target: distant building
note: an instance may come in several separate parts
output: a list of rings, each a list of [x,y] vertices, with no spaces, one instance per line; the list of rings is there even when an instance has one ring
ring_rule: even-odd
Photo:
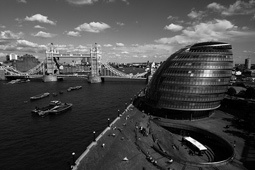
[[[211,111],[219,107],[221,101],[224,97],[224,94],[227,90],[232,73],[233,63],[232,48],[230,44],[219,42],[207,42],[203,43],[198,43],[184,48],[171,55],[155,72],[145,92],[145,104],[150,113],[154,109],[154,113],[174,119],[189,119],[210,116]]]
[[[18,55],[16,54],[12,53],[6,56],[6,61],[18,60],[16,59],[18,59]]]
[[[247,69],[251,69],[251,59],[250,58],[246,58],[245,61],[245,68]]]

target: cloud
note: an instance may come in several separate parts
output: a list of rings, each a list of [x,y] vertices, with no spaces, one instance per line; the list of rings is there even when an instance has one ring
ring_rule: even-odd
[[[126,46],[122,43],[116,43],[116,47],[123,47]]]
[[[8,30],[4,31],[1,31],[0,37],[0,41],[1,39],[8,40],[19,39],[23,37],[24,34],[22,32],[18,33],[13,33],[12,31]]]
[[[192,10],[187,16],[191,18],[192,19],[201,19],[205,16],[205,12],[203,11],[198,11],[198,12],[194,10]]]
[[[44,38],[51,38],[57,36],[54,34],[48,33],[41,31],[37,32],[39,33],[33,34],[32,35],[32,36]]]
[[[68,34],[67,35],[76,37],[81,36],[79,32],[74,31],[70,31],[66,33]]]
[[[112,47],[112,45],[110,44],[105,44],[102,46],[107,47]]]
[[[3,29],[7,27],[4,25],[0,25],[0,28],[4,28]]]
[[[141,45],[137,44],[130,44],[132,45],[127,45],[119,47],[109,49],[105,48],[104,51],[104,57],[102,58],[103,62],[110,60],[115,62],[144,62],[146,57],[146,60],[153,61],[162,61],[166,59],[168,57],[175,51],[173,46],[172,45],[164,44],[145,44]]]
[[[26,40],[17,40],[17,46],[20,47],[32,47],[35,48],[33,47],[38,47],[38,44],[31,42],[30,42]]]
[[[106,2],[111,3],[117,1],[115,0],[105,0]],[[120,1],[127,3],[125,4],[129,5],[129,2],[126,0],[122,0]]]
[[[182,30],[184,28],[182,26],[173,24],[172,22],[170,25],[164,27],[164,29],[169,30],[175,32]]]
[[[25,0],[17,0],[18,3],[27,3],[27,1]]]
[[[75,28],[75,30],[80,31],[84,31],[88,32],[97,33],[101,32],[108,28],[110,28],[110,26],[109,25],[105,23],[95,22],[91,22],[89,23],[85,23]]]
[[[46,46],[44,45],[39,45],[35,43],[25,40],[24,40],[19,39],[14,42],[12,42],[6,45],[0,45],[0,50],[7,51],[17,51],[21,52],[38,53],[45,53]]]
[[[124,26],[125,24],[120,22],[116,22],[116,24],[120,26]]]
[[[44,16],[40,14],[36,14],[30,17],[26,16],[27,17],[23,20],[28,21],[37,21],[41,23],[45,23],[53,25],[57,25],[56,24],[54,21],[48,20],[48,17],[46,16]]]
[[[246,1],[237,0],[234,4],[230,5],[228,6],[230,7],[226,7],[218,3],[214,2],[210,4],[207,5],[207,8],[210,9],[214,10],[214,11],[218,12],[222,15],[227,16],[240,15],[244,15],[255,14],[255,2],[254,0]]]
[[[46,29],[46,28],[39,25],[35,25],[37,26],[34,26],[34,28],[42,29]]]
[[[90,5],[98,1],[99,0],[66,0],[68,3],[76,5]]]
[[[232,40],[237,37],[241,37],[254,36],[255,34],[254,32],[243,31],[229,21],[227,20],[222,20],[216,19],[214,20],[203,23],[200,23],[191,27],[187,27],[186,29],[183,29],[181,34],[172,37],[166,38],[161,38],[157,40],[154,41],[158,43],[169,44],[175,45],[173,44],[181,44],[185,45],[193,43],[202,41],[223,40]]]
[[[180,17],[172,16],[171,15],[167,17],[167,19],[172,20],[176,20]]]
[[[66,52],[69,53],[88,53],[89,49],[90,51],[90,46],[82,46],[84,45],[75,46],[72,44],[66,45],[56,44],[55,47],[60,51]]]
[[[66,0],[69,4],[80,5],[92,5],[100,0]],[[112,3],[116,1],[117,0],[104,0],[104,2],[108,3]],[[129,2],[126,0],[122,0],[120,1],[127,3],[125,4],[129,5]]]

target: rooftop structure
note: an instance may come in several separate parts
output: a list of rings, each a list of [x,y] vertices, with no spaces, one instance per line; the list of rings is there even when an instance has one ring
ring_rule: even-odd
[[[222,99],[224,98],[224,94],[227,90],[231,76],[231,72],[233,64],[232,48],[230,44],[219,42],[205,42],[203,43],[198,43],[181,49],[172,55],[157,69],[146,90],[146,105],[157,110],[157,113],[163,113],[169,118],[186,119],[192,117],[204,117],[209,115],[211,110],[218,108]]]

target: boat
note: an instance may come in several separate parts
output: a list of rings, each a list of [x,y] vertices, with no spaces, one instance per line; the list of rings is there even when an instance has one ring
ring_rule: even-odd
[[[73,86],[75,87],[70,87],[66,90],[69,92],[73,90],[77,90],[82,88],[82,86]]]
[[[73,104],[69,103],[61,103],[61,104],[49,110],[49,114],[58,114],[66,111],[70,109],[71,109],[71,108]]]
[[[17,80],[13,80],[7,83],[7,84],[11,84],[22,83],[26,83],[31,81],[28,79],[15,79]]]
[[[46,97],[50,95],[51,94],[47,92],[45,93],[34,96],[30,97],[30,100],[35,100],[40,99]]]
[[[44,116],[48,114],[51,109],[53,109],[59,105],[61,105],[61,102],[56,100],[52,101],[51,101],[48,106],[40,107],[42,108],[37,107],[33,110],[31,112],[35,114],[38,114],[40,116]]]

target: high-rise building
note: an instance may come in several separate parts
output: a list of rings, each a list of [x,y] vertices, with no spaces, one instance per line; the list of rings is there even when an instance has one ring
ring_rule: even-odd
[[[245,61],[245,68],[247,69],[251,69],[251,59],[250,58],[246,58]]]
[[[145,108],[149,108],[150,112],[169,118],[178,119],[190,119],[209,116],[211,111],[219,107],[221,101],[224,97],[224,94],[227,90],[231,76],[231,72],[233,67],[233,63],[232,48],[230,44],[219,42],[205,42],[203,43],[198,43],[184,48],[171,55],[157,70],[149,83],[145,93]]]

